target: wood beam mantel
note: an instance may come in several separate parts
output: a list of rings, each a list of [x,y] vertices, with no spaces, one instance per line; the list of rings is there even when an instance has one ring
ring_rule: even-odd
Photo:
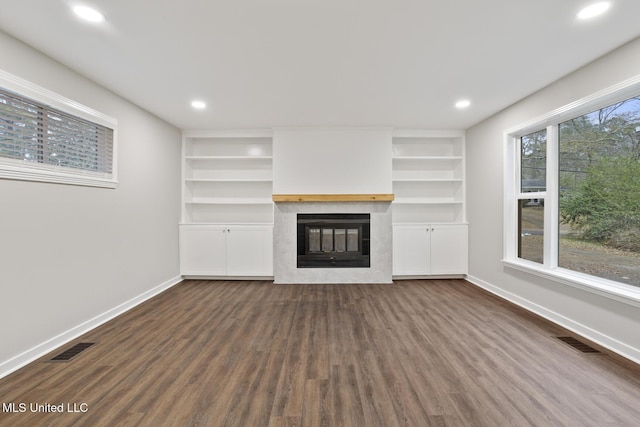
[[[273,194],[272,198],[274,202],[392,202],[394,199],[394,194]]]

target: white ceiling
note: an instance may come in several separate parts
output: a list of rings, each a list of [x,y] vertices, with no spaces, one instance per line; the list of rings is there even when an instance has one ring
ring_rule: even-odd
[[[435,129],[466,129],[520,99],[640,35],[640,0],[613,0],[610,12],[588,23],[574,19],[578,10],[596,0],[159,0],[0,0],[0,29],[17,38],[182,129],[297,126],[382,126]],[[77,20],[69,6],[84,2],[101,10],[108,20],[97,26]],[[455,110],[454,103],[461,98],[469,98],[473,105],[464,111]],[[192,111],[190,101],[197,98],[208,102],[205,111]]]

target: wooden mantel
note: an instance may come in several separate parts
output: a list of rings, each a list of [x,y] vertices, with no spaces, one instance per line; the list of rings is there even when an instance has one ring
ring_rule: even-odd
[[[392,202],[394,199],[394,194],[273,194],[272,198],[274,202]]]

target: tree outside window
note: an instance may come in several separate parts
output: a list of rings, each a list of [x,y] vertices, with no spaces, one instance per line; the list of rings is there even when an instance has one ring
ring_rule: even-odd
[[[634,97],[559,124],[559,253],[558,266],[565,268],[616,281],[640,286],[640,97]]]

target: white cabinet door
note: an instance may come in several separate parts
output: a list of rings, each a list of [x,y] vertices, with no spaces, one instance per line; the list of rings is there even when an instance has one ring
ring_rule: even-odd
[[[430,227],[427,225],[398,225],[393,227],[393,262],[392,275],[430,275],[430,270],[429,262],[430,260]]]
[[[269,276],[273,275],[273,227],[269,226],[229,226],[227,234],[227,275],[234,276]]]
[[[273,276],[273,226],[207,225],[180,225],[180,256],[181,274],[188,276]]]
[[[431,275],[466,274],[468,261],[468,229],[467,225],[433,225],[431,228]]]
[[[226,227],[222,226],[198,225],[182,225],[180,228],[180,266],[182,275],[222,275],[226,274],[226,251],[225,247],[226,233]]]
[[[425,224],[421,225],[397,225],[393,227],[393,275],[402,276],[453,275],[466,274],[468,261],[468,226],[461,224],[444,224],[432,225]]]

